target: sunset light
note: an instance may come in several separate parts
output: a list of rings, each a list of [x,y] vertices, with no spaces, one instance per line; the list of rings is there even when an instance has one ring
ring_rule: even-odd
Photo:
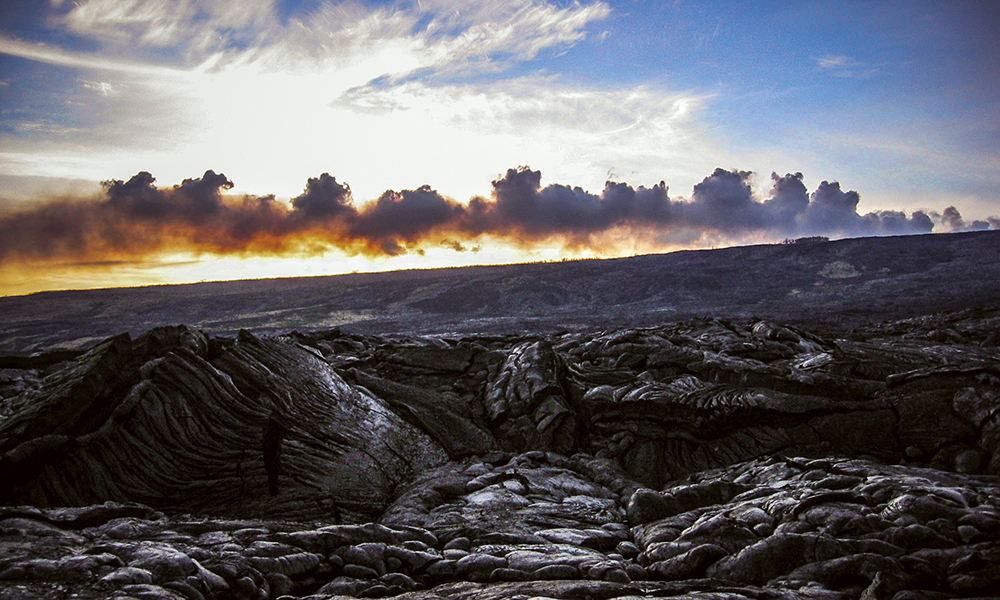
[[[996,228],[1000,159],[996,147],[997,67],[996,9],[988,3],[886,3],[863,10],[804,2],[763,7],[743,2],[679,3],[516,1],[247,2],[228,0],[164,3],[138,0],[36,1],[0,7],[0,295],[46,290],[611,256],[767,241],[817,234],[835,237]],[[348,197],[310,196],[328,208],[312,213],[294,204],[325,174],[346,186]]]

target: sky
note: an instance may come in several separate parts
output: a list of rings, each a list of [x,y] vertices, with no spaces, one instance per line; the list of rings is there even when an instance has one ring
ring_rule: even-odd
[[[28,0],[0,3],[0,296],[50,290],[613,256],[775,241],[804,236],[886,235],[1000,228],[1000,3],[993,1],[826,1],[458,0]]]

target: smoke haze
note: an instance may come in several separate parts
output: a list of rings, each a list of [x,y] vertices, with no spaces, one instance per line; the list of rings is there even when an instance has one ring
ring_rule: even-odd
[[[428,185],[401,191],[388,190],[372,203],[356,204],[349,186],[327,173],[307,180],[303,193],[287,202],[268,196],[223,194],[234,185],[225,175],[211,171],[171,187],[158,187],[152,174],[142,171],[129,179],[104,181],[102,194],[97,198],[52,200],[29,209],[0,215],[0,264],[44,262],[87,262],[141,259],[165,252],[191,252],[224,255],[308,256],[337,249],[350,255],[389,256],[421,252],[430,247],[446,247],[462,253],[494,240],[518,247],[555,243],[563,247],[613,253],[635,236],[657,241],[665,247],[681,240],[694,247],[707,241],[779,240],[790,237],[823,235],[833,237],[883,235],[999,228],[997,218],[967,222],[953,205],[939,212],[882,211],[858,214],[859,193],[842,190],[839,183],[824,181],[809,194],[801,173],[771,176],[771,188],[763,199],[753,193],[753,172],[717,169],[694,187],[690,198],[670,198],[664,181],[649,188],[609,180],[600,194],[561,184],[542,185],[541,172],[522,167],[509,170],[493,182],[491,197],[475,197],[465,204],[443,196]]]

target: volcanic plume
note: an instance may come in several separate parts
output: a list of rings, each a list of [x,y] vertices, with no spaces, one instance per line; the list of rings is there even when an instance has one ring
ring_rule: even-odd
[[[441,245],[461,252],[488,239],[520,247],[555,243],[567,248],[614,253],[613,240],[640,236],[665,246],[681,238],[693,246],[704,240],[778,240],[801,235],[856,236],[931,232],[938,221],[948,230],[989,226],[989,221],[975,221],[968,227],[954,206],[940,213],[887,211],[858,214],[859,193],[842,190],[839,183],[823,181],[813,193],[808,193],[801,174],[772,175],[769,196],[759,199],[751,187],[753,172],[718,169],[694,187],[690,198],[670,198],[664,182],[647,188],[609,180],[600,194],[561,184],[542,185],[540,171],[513,167],[492,182],[492,194],[462,203],[446,197],[428,185],[400,191],[388,190],[372,202],[357,204],[348,185],[325,173],[308,180],[302,193],[288,202],[265,196],[225,194],[234,185],[225,175],[212,171],[170,187],[158,187],[152,174],[143,171],[126,180],[107,180],[99,197],[51,200],[22,211],[0,215],[0,264],[44,262],[90,262],[139,259],[166,252],[190,252],[223,255],[315,256],[336,249],[350,255],[393,256]]]

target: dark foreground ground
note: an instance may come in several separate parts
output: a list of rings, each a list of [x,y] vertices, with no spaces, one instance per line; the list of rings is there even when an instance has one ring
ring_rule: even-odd
[[[0,599],[59,598],[164,600],[387,597],[405,600],[568,599],[919,599],[996,597],[1000,573],[1000,302],[988,277],[996,268],[996,235],[966,235],[878,240],[806,244],[592,262],[382,276],[369,301],[388,307],[388,316],[326,330],[305,310],[299,333],[274,334],[262,315],[299,301],[323,316],[361,292],[331,292],[367,278],[282,281],[81,293],[78,310],[90,310],[98,326],[74,322],[35,331],[25,319],[11,348],[44,352],[4,358],[0,381]],[[184,305],[201,327],[174,326],[124,333],[145,309],[125,308],[120,330],[83,352],[46,353],[41,341],[81,344],[111,317],[113,295],[159,301],[163,315]],[[698,272],[677,265],[689,259],[720,268],[703,288],[715,315],[695,314],[694,292],[680,283]],[[224,324],[193,308],[213,309],[228,288],[235,311]],[[481,333],[458,321],[462,315],[480,315]],[[865,316],[847,300],[865,297],[872,314]],[[59,299],[57,294],[8,299],[9,303]],[[266,304],[260,285],[283,289]],[[617,283],[617,290],[588,287],[580,281]],[[740,270],[717,257],[742,256]],[[182,320],[186,313],[171,312],[166,324]]]

